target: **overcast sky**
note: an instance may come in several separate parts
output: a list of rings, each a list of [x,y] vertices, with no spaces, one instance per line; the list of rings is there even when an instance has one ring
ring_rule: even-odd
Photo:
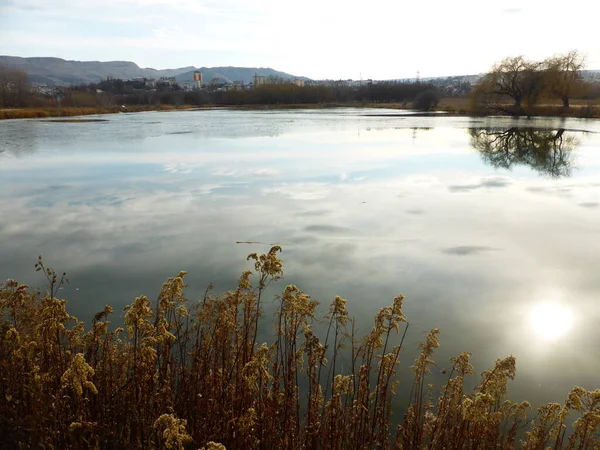
[[[0,54],[15,56],[51,56],[79,60],[129,60],[141,66],[161,69],[185,66],[219,66],[223,65],[269,67],[312,78],[366,78],[381,79],[414,77],[419,70],[422,77],[480,73],[502,57],[522,54],[533,59],[542,59],[555,53],[577,49],[587,54],[589,69],[600,69],[600,50],[597,32],[600,2],[592,0],[509,0],[505,1],[469,0],[431,0],[427,1],[377,0],[357,2],[348,0],[79,0],[0,0]]]

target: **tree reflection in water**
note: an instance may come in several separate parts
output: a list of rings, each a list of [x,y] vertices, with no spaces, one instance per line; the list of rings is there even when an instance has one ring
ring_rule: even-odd
[[[478,128],[473,128],[468,131],[471,137],[471,146],[480,152],[485,163],[497,168],[511,169],[516,165],[526,165],[543,174],[555,178],[566,177],[570,176],[572,165],[572,152],[577,146],[579,142],[575,136],[564,129],[551,130],[545,129],[511,127],[507,129],[491,128],[486,129]]]

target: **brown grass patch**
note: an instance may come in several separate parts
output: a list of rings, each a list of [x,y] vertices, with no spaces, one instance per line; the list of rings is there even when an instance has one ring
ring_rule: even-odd
[[[32,108],[4,109],[0,110],[0,120],[5,119],[41,118],[52,117],[67,117],[102,114],[127,113],[150,111],[162,111],[183,110],[196,109],[197,107],[190,105],[182,105],[178,106],[170,105],[146,106],[133,105],[123,107],[119,106],[105,107],[74,107],[40,108]]]

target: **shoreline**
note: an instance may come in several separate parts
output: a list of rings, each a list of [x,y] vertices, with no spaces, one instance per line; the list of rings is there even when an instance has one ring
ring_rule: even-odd
[[[0,120],[58,118],[76,117],[80,116],[161,111],[219,110],[224,109],[246,111],[320,109],[351,108],[374,109],[378,108],[405,111],[415,111],[409,116],[439,116],[482,117],[500,116],[515,117],[543,117],[566,118],[600,119],[600,105],[575,105],[568,111],[552,105],[536,107],[529,114],[520,116],[512,116],[505,114],[499,114],[495,111],[489,111],[473,110],[464,103],[455,101],[460,99],[443,99],[438,106],[428,111],[416,111],[410,108],[407,103],[365,103],[349,104],[332,103],[314,104],[222,105],[169,105],[147,106],[133,105],[129,106],[93,107],[60,107],[42,108],[32,107],[9,109],[0,109]]]
[[[189,105],[181,105],[179,106],[171,105],[147,106],[133,105],[128,106],[92,107],[32,107],[8,109],[0,109],[0,120],[27,119],[61,117],[69,117],[93,115],[99,115],[125,113],[132,113],[156,111],[167,111],[197,109],[207,109],[212,107]]]

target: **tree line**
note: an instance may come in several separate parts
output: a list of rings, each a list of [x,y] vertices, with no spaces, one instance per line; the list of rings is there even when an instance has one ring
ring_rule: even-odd
[[[473,89],[472,98],[476,106],[516,115],[526,114],[526,108],[531,108],[543,102],[561,101],[563,109],[568,110],[571,106],[571,98],[585,96],[586,92],[595,87],[584,80],[581,72],[585,67],[585,56],[576,50],[572,50],[565,54],[556,55],[541,61],[535,61],[529,60],[522,56],[508,57],[497,63],[484,75]]]
[[[110,78],[96,83],[59,88],[35,89],[28,84],[26,72],[5,67],[0,69],[0,108],[13,108],[59,106],[76,107],[108,107],[118,105],[222,105],[229,106],[252,105],[315,104],[392,103],[401,103],[407,107],[413,107],[426,110],[435,107],[442,96],[447,94],[444,89],[430,83],[410,82],[366,82],[358,86],[337,82],[306,86],[299,86],[290,82],[267,83],[250,89],[224,89],[209,85],[206,89],[187,91],[177,84],[157,84],[152,89],[145,86],[143,82]]]
[[[237,89],[221,89],[210,87],[200,90],[184,91],[178,85],[158,87],[154,90],[134,89],[126,89],[127,83],[122,80],[111,80],[110,84],[105,82],[85,87],[80,87],[76,90],[93,92],[100,88],[105,94],[111,95],[117,104],[134,105],[154,104],[195,105],[221,105],[230,106],[253,105],[311,104],[338,103],[401,103],[422,109],[429,109],[437,105],[443,93],[436,86],[426,83],[402,83],[396,82],[366,83],[360,86],[350,86],[339,84],[300,86],[290,82],[267,83],[247,90]]]
[[[441,96],[440,92],[434,85],[422,83],[406,83],[384,82],[375,84],[367,83],[361,86],[331,85],[299,86],[292,83],[270,84],[262,85],[250,90],[207,91],[192,91],[184,95],[185,103],[196,104],[248,105],[291,104],[348,103],[401,103],[425,109],[436,106]]]

